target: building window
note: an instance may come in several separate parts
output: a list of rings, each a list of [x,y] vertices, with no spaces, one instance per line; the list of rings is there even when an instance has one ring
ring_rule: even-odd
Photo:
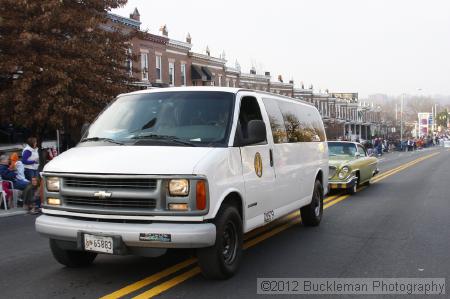
[[[162,71],[161,67],[162,65],[161,61],[161,57],[160,55],[156,55],[156,80],[161,80],[162,78],[161,69]]]
[[[142,80],[148,80],[148,54],[146,53],[141,53],[141,66],[142,76]]]
[[[169,64],[169,84],[170,86],[174,86],[174,74],[175,70],[174,63],[172,62],[170,63]]]
[[[129,75],[131,78],[133,75],[133,71],[132,54],[132,49],[130,48],[129,47],[126,53],[127,54],[126,63],[126,68]]]
[[[186,64],[182,63],[184,64],[181,64],[181,84],[182,86],[186,86],[187,85],[186,82]]]

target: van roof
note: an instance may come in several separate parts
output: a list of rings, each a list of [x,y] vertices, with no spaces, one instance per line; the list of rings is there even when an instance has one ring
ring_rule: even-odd
[[[128,93],[121,94],[118,96],[126,95],[145,94],[152,93],[180,91],[206,91],[227,92],[236,94],[241,91],[245,91],[257,93],[262,94],[266,94],[272,96],[296,101],[314,107],[311,103],[307,102],[302,99],[295,98],[278,94],[265,91],[255,90],[243,88],[224,87],[208,86],[191,86],[187,87],[176,87],[158,88],[141,90]]]
[[[127,92],[126,95],[142,94],[153,93],[165,92],[178,91],[210,91],[225,92],[236,93],[239,91],[244,90],[246,89],[238,88],[225,87],[203,86],[191,86],[189,87],[176,87],[158,88],[141,90],[128,93]],[[125,95],[125,94],[121,94],[121,95]]]

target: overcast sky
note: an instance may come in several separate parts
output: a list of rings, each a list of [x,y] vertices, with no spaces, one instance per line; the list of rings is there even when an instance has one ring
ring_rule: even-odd
[[[253,64],[261,72],[268,70],[274,79],[281,73],[285,81],[293,78],[296,84],[314,85],[314,89],[348,92],[359,92],[363,96],[374,93],[384,93],[394,95],[402,93],[417,94],[450,94],[450,1],[445,0],[271,0],[191,0],[166,0],[162,1],[142,0],[129,0],[127,7],[112,11],[126,17],[136,6],[141,14],[142,28],[157,34],[161,24],[167,24],[170,38],[184,40],[187,32],[191,33],[194,51],[204,53],[207,44],[213,56],[218,56],[225,50],[228,65],[234,66],[236,58],[247,73]]]

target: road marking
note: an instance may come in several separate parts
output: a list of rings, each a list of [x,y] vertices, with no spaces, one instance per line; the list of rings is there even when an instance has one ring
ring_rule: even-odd
[[[197,262],[197,258],[190,258],[166,269],[143,279],[127,286],[116,291],[112,293],[102,297],[99,299],[106,299],[119,298],[131,293],[142,288],[163,278],[181,270]]]
[[[200,273],[201,271],[199,266],[197,266],[192,269],[177,276],[157,286],[152,288],[149,290],[137,296],[133,297],[133,299],[138,299],[151,298],[171,288],[172,288],[186,280]]]
[[[103,297],[104,299],[117,298],[124,296],[164,278],[189,266],[197,262],[197,259],[191,258],[141,280]],[[201,273],[200,268],[197,266],[172,278],[132,298],[137,299],[151,298],[166,291],[187,280]],[[299,215],[299,211],[296,211],[280,219],[285,218],[289,220],[281,225],[274,228],[252,239],[248,240],[249,236],[244,243],[243,248],[248,249],[269,238],[276,235],[301,222]],[[375,183],[393,175],[422,161],[432,157],[440,153],[441,152],[437,152],[406,163],[383,173],[376,177],[373,181]],[[324,200],[324,210],[352,196],[348,194],[342,195],[338,194]],[[365,189],[367,187],[361,187],[358,191]]]

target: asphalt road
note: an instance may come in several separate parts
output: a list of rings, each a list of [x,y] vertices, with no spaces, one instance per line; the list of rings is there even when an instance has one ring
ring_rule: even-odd
[[[353,196],[340,196],[336,193],[328,200],[321,225],[316,228],[306,228],[294,221],[299,217],[292,217],[269,230],[249,237],[240,270],[236,276],[226,281],[208,281],[198,274],[194,262],[186,267],[180,266],[171,273],[171,267],[192,257],[194,252],[187,250],[175,250],[160,258],[99,256],[92,267],[81,269],[67,269],[55,262],[49,250],[47,239],[40,237],[34,230],[35,216],[23,215],[0,219],[0,298],[98,298],[118,291],[130,298],[141,294],[146,297],[159,293],[158,298],[241,298],[265,297],[256,293],[256,278],[262,277],[437,277],[450,278],[450,150],[440,148],[409,153],[394,153],[383,156],[379,165],[382,172],[376,182]],[[133,284],[143,279],[139,285]]]

